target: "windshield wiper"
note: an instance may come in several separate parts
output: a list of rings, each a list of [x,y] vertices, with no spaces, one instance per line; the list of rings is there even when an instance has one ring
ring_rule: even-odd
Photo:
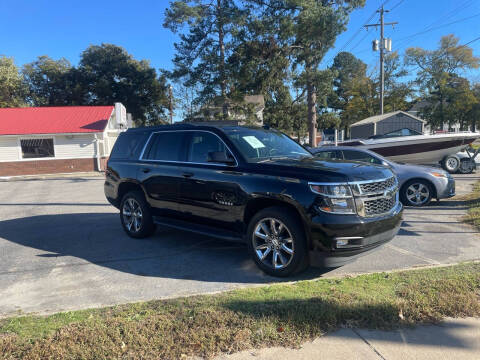
[[[269,157],[263,160],[258,161],[257,163],[261,163],[270,161],[275,160],[291,159],[291,157],[285,156],[276,156],[278,157],[273,156],[271,157]]]

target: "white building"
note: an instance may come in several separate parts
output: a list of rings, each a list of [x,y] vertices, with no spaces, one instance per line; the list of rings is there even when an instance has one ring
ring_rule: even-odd
[[[106,161],[119,134],[127,128],[127,115],[125,107],[121,103],[117,103],[113,106],[80,106],[7,108],[0,109],[0,176],[8,176],[53,173],[63,173],[93,171],[100,171],[104,169]]]

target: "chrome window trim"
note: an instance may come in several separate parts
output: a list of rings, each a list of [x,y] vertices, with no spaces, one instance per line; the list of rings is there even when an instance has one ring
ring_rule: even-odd
[[[229,146],[222,140],[220,136],[209,130],[192,129],[190,130],[172,130],[156,131],[151,133],[146,142],[143,148],[138,160],[142,161],[151,162],[162,162],[183,164],[204,165],[210,165],[228,167],[238,167],[238,162],[234,154],[231,150]],[[143,159],[145,151],[149,144],[154,134],[162,133],[166,133],[169,132],[204,132],[209,133],[214,135],[221,141],[231,154],[235,161],[235,165],[229,165],[221,163],[209,162],[204,162],[200,163],[196,162],[184,161],[162,160],[147,159]]]

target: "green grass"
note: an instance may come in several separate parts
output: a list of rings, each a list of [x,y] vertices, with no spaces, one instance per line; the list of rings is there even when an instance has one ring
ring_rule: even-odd
[[[460,200],[465,200],[465,203],[469,208],[465,217],[464,218],[465,222],[469,223],[473,225],[478,228],[480,228],[480,181],[474,184],[473,191]]]
[[[445,317],[480,316],[480,263],[467,263],[455,266],[391,273],[382,273],[337,279],[324,279],[243,289],[220,294],[124,305],[99,309],[62,313],[49,316],[21,316],[0,320],[0,354],[7,359],[72,359],[109,358],[176,359],[186,355],[212,356],[219,353],[273,345],[294,346],[342,326],[386,329],[423,323],[434,323]]]

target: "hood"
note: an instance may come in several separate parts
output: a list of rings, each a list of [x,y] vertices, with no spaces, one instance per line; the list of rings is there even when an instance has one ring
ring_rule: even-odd
[[[411,176],[413,174],[423,174],[433,172],[447,173],[442,169],[428,166],[409,164],[397,163],[393,163],[392,165],[394,172],[398,173],[399,174],[403,173],[407,173]]]
[[[267,162],[258,165],[262,168],[271,172],[275,172],[282,176],[286,176],[303,179],[308,181],[327,182],[346,182],[376,180],[390,177],[394,174],[388,167],[381,165],[368,164],[359,162],[341,161],[327,161],[314,158],[307,158],[305,159],[273,159]]]

